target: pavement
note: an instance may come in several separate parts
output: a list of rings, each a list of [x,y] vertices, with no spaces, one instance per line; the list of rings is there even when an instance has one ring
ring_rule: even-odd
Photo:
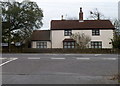
[[[118,84],[118,81],[116,80],[110,80],[112,76],[118,73],[118,64],[119,56],[116,54],[3,54],[1,60],[2,60],[2,64],[1,62],[0,67],[2,67],[2,83],[5,84]]]

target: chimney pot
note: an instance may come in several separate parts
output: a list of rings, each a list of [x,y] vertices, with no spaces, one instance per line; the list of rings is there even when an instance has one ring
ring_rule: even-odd
[[[83,21],[83,16],[82,7],[80,7],[79,19],[79,21]]]

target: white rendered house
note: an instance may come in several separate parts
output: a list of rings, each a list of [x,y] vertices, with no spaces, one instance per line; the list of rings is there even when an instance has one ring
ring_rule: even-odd
[[[50,31],[45,30],[47,31],[45,32],[48,32],[49,35],[47,35],[47,40],[43,40],[46,35],[46,34],[42,35],[43,39],[42,40],[38,38],[38,40],[34,40],[35,38],[35,37],[33,38],[32,36],[32,48],[75,48],[75,42],[77,42],[73,39],[71,39],[71,35],[79,32],[80,33],[84,33],[84,34],[89,36],[91,38],[91,42],[89,44],[89,48],[112,48],[111,39],[113,39],[113,37],[114,29],[115,29],[111,22],[108,20],[83,20],[83,15],[82,8],[80,8],[79,19],[80,20],[52,20],[51,22],[51,26]],[[47,46],[45,47],[43,47],[44,45],[39,45],[39,43],[43,43],[43,41],[46,45],[47,42]],[[40,35],[42,31],[36,31],[38,32],[38,36]],[[35,34],[35,32],[32,33]],[[37,38],[37,35],[36,36]]]

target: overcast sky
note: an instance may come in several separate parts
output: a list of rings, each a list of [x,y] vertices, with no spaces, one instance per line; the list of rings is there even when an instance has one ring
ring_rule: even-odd
[[[118,1],[120,0],[98,0],[100,1],[96,0],[43,0],[45,1],[41,0],[32,0],[38,3],[36,4],[38,4],[40,8],[42,8],[44,14],[44,18],[43,22],[44,24],[43,28],[48,28],[46,29],[50,28],[50,21],[52,20],[61,19],[61,15],[64,15],[64,18],[71,17],[77,17],[78,19],[79,14],[79,10],[81,6],[83,8],[84,18],[85,19],[87,19],[89,16],[89,12],[90,10],[94,10],[96,8],[106,17],[108,18],[112,18],[113,19],[118,17]]]
[[[100,1],[96,0],[31,0],[29,1],[33,1],[37,2],[38,5],[43,11],[44,16],[43,21],[44,25],[43,25],[42,29],[50,29],[50,21],[52,20],[61,19],[61,15],[64,15],[64,18],[73,17],[77,17],[78,19],[80,7],[82,7],[84,15],[84,19],[87,19],[89,16],[89,11],[94,10],[96,7],[100,13],[101,12],[105,17],[106,17],[110,19],[113,19],[118,18],[118,3],[120,0],[98,0]],[[23,1],[21,0],[15,0],[18,1]]]

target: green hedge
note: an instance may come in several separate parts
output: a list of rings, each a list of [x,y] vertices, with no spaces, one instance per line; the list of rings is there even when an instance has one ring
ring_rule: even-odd
[[[12,50],[11,48],[11,53],[80,53],[87,54],[85,53],[91,54],[95,54],[99,53],[104,54],[111,54],[120,53],[120,50],[116,49],[63,49],[59,48],[55,49],[41,49],[27,48],[22,49],[20,48],[13,48]],[[7,49],[3,48],[2,51],[4,53],[8,53],[8,49],[6,48]]]

